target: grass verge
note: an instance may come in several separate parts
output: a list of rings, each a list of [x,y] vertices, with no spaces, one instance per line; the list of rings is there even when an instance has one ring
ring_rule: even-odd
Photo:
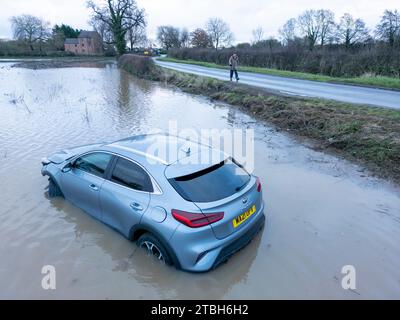
[[[138,58],[132,55],[127,55],[120,58],[119,65],[126,70],[145,79],[163,82],[175,86],[188,93],[208,96],[213,99],[237,106],[257,119],[301,137],[311,138],[314,142],[317,149],[329,151],[343,156],[348,159],[364,165],[379,176],[400,183],[400,111],[396,110],[328,101],[316,99],[306,99],[281,96],[251,87],[204,77],[163,69],[155,65],[149,58],[146,63],[146,72],[136,70],[133,66],[140,65]]]
[[[239,71],[277,76],[322,82],[350,84],[372,87],[400,90],[400,78],[395,78],[383,76],[366,76],[351,78],[332,77],[323,75],[307,73],[287,71],[283,70],[254,67],[244,66],[239,67]],[[166,57],[158,58],[158,60],[162,61],[196,65],[205,67],[223,69],[230,69],[226,66],[220,65],[213,63],[191,60],[182,60]]]

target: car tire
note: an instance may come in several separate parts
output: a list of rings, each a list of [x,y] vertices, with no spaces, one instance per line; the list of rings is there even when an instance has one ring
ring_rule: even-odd
[[[146,233],[139,237],[137,241],[137,245],[141,248],[145,249],[148,253],[149,255],[153,255],[156,258],[163,262],[167,265],[172,265],[172,261],[167,251],[160,241],[152,234],[150,233]]]
[[[49,197],[53,198],[58,197],[63,197],[63,196],[62,192],[58,186],[51,177],[49,180],[49,186],[48,191]]]

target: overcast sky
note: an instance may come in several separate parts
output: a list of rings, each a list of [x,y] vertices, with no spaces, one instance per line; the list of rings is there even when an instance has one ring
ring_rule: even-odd
[[[190,30],[203,26],[209,17],[220,17],[228,23],[235,35],[235,42],[243,42],[250,41],[252,37],[252,30],[258,26],[262,26],[267,36],[276,36],[280,27],[291,17],[295,17],[305,10],[322,8],[334,11],[337,19],[346,12],[364,20],[369,28],[374,28],[385,9],[400,9],[400,0],[257,0],[137,0],[139,6],[145,9],[147,14],[149,36],[154,39],[157,26],[167,24],[182,27],[186,27]],[[58,23],[64,23],[69,24],[76,28],[83,29],[89,28],[87,21],[90,13],[86,6],[86,0],[0,0],[0,38],[11,38],[10,17],[22,14],[32,14],[45,18],[53,24]]]

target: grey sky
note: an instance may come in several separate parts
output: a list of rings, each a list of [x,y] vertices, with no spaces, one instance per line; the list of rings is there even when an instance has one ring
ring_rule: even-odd
[[[170,24],[180,27],[186,27],[190,30],[203,26],[209,17],[217,16],[223,18],[230,26],[235,35],[236,42],[251,41],[251,31],[258,26],[263,27],[267,36],[276,36],[279,29],[286,20],[296,16],[306,9],[317,9],[321,8],[330,9],[335,12],[337,19],[346,12],[365,20],[369,28],[373,29],[385,9],[400,9],[400,0],[394,0],[272,0],[137,0],[138,4],[146,10],[149,25],[148,29],[150,37],[154,39],[156,27],[163,24]],[[87,20],[90,12],[86,7],[86,0],[70,0],[66,1],[54,0],[1,0],[0,11],[0,38],[11,38],[11,30],[9,20],[11,16],[27,13],[43,17],[52,23],[66,23],[78,28],[88,28]]]

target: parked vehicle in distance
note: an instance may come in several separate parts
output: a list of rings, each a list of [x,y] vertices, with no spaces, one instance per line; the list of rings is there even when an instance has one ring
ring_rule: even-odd
[[[250,174],[230,156],[209,146],[164,134],[154,134],[136,136],[110,143],[102,143],[78,147],[57,152],[43,159],[42,176],[49,176],[49,196],[62,196],[97,219],[112,227],[165,263],[187,271],[204,272],[215,268],[249,243],[262,228],[265,220],[260,179]],[[169,156],[155,156],[148,153],[149,147],[155,144],[165,146]],[[196,163],[195,159],[206,153],[213,155],[207,163]]]

